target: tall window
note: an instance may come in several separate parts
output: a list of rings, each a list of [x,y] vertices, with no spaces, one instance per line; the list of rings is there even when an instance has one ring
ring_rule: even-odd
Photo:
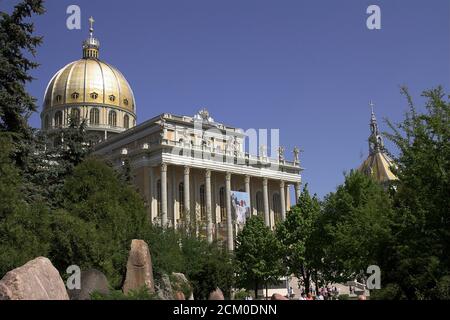
[[[99,125],[99,110],[96,108],[92,108],[90,111],[90,124],[95,125]]]
[[[161,204],[162,200],[161,191],[161,180],[158,180],[157,183],[157,215],[159,218],[161,215]]]
[[[47,114],[44,119],[44,127],[45,129],[49,129],[50,125],[50,122],[49,117]]]
[[[264,214],[264,213],[263,195],[261,191],[258,191],[256,194],[256,205],[257,213],[259,216],[263,216]]]
[[[62,127],[63,120],[63,116],[62,111],[57,111],[55,114],[54,119],[55,127]]]
[[[221,221],[224,222],[226,221],[226,199],[225,201],[226,194],[225,187],[221,187],[219,190],[219,199],[220,213]]]
[[[184,190],[184,184],[182,181],[179,185],[178,191],[179,195],[179,208],[180,218],[183,219],[184,217],[185,211],[185,207]]]
[[[129,117],[130,116],[126,115],[124,117],[124,128],[128,129],[129,127]]]
[[[201,221],[205,221],[206,219],[206,209],[205,192],[205,185],[201,185],[200,188],[200,217]]]
[[[71,121],[73,121],[75,125],[76,124],[78,125],[80,122],[80,110],[77,108],[72,108],[71,111]]]
[[[112,111],[109,111],[108,119],[108,123],[109,125],[114,127],[117,126],[117,115],[115,111],[111,110]]]
[[[277,193],[273,195],[272,199],[273,203],[272,205],[274,213],[275,222],[280,221],[281,221],[281,199],[279,194]]]

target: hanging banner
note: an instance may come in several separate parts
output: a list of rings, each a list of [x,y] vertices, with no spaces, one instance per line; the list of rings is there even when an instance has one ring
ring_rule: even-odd
[[[250,203],[249,198],[249,194],[245,192],[233,191],[231,191],[231,202],[232,206],[233,216],[234,223],[239,224],[237,225],[242,226],[244,225],[246,220],[250,215],[250,209],[249,205]]]

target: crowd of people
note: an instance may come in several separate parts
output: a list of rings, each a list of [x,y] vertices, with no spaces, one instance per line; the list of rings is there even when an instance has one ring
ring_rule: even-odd
[[[335,287],[336,286],[332,287],[329,286],[325,288],[313,289],[315,288],[310,288],[309,292],[306,292],[304,288],[302,288],[300,296],[298,300],[337,300],[340,293],[339,288]],[[292,288],[289,288],[288,292],[290,297],[295,299],[293,296],[292,292]]]

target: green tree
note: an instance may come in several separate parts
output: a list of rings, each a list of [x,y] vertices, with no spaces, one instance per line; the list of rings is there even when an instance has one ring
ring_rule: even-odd
[[[173,272],[182,272],[185,265],[185,258],[181,249],[182,236],[178,231],[170,229],[164,229],[161,227],[149,224],[145,229],[143,238],[150,247],[154,274],[156,278],[160,278],[164,274],[170,275]]]
[[[34,152],[27,158],[27,166],[23,173],[25,182],[24,188],[25,197],[29,203],[36,201],[46,201],[50,207],[56,209],[61,207],[62,198],[61,194],[66,177],[70,176],[75,166],[79,164],[89,155],[92,150],[92,136],[86,131],[86,119],[80,122],[70,116],[67,128],[62,128],[48,132],[38,132],[34,134],[30,148]]]
[[[33,36],[34,28],[33,23],[27,22],[26,19],[34,14],[44,14],[43,0],[24,0],[15,6],[11,14],[1,11],[0,14],[0,131],[7,132],[12,136],[14,145],[13,156],[18,166],[22,168],[26,167],[26,158],[29,153],[29,141],[31,138],[31,131],[27,121],[30,114],[36,110],[35,98],[29,95],[25,88],[26,84],[32,80],[32,76],[28,73],[39,65],[37,63],[29,59],[29,55],[35,56],[36,52],[36,47],[42,42],[41,37]]]
[[[35,203],[31,205],[25,202],[21,191],[22,185],[22,178],[19,171],[11,160],[11,155],[14,149],[11,137],[0,133],[0,176],[0,279],[8,271],[25,263],[31,259],[43,255],[47,255],[49,248],[50,237],[49,222],[49,211],[43,203]]]
[[[83,268],[92,267],[100,269],[106,274],[112,285],[116,287],[120,285],[124,274],[131,240],[135,238],[142,238],[145,228],[149,223],[142,199],[130,185],[123,184],[118,173],[101,160],[93,158],[88,158],[74,168],[73,173],[66,179],[62,192],[63,199],[62,207],[54,213],[52,221],[52,231],[54,236],[51,249],[51,261],[61,270],[65,270],[69,265],[76,264]]]
[[[206,240],[202,240],[189,236],[183,238],[182,246],[182,250],[185,261],[183,271],[192,284],[193,288],[193,292],[196,299],[208,299],[209,293],[219,287],[223,291],[225,298],[230,298],[231,294],[231,289],[233,285],[234,274],[234,270],[232,262],[232,258],[226,249],[222,248],[216,243],[209,244]]]
[[[237,236],[235,253],[236,275],[237,283],[239,287],[254,290],[256,298],[259,287],[265,285],[267,295],[267,286],[277,280],[284,275],[282,267],[282,259],[279,248],[279,244],[273,232],[266,226],[261,218],[256,216],[251,216],[247,221],[243,229]]]
[[[386,271],[384,281],[399,290],[396,296],[411,299],[438,299],[447,297],[450,272],[450,188],[449,179],[450,157],[450,102],[442,87],[423,92],[422,96],[426,99],[424,112],[418,112],[406,88],[402,88],[402,92],[407,98],[409,109],[403,121],[398,124],[388,123],[392,132],[386,135],[397,146],[400,152],[395,159],[397,168],[393,168],[399,179],[396,187],[397,191],[394,195],[395,223],[393,230],[395,234],[395,241],[387,248],[382,268]],[[441,287],[447,285],[446,290]]]
[[[287,215],[286,220],[278,224],[276,230],[276,235],[281,245],[283,256],[283,261],[288,275],[294,274],[302,283],[305,286],[306,292],[309,292],[311,284],[311,279],[314,279],[317,285],[321,275],[317,261],[321,261],[320,249],[317,245],[316,238],[314,238],[317,222],[321,211],[321,207],[318,199],[310,195],[306,184],[300,197],[297,205],[292,207],[290,212]]]
[[[330,194],[325,198],[323,215],[321,216],[318,231],[322,240],[324,271],[329,279],[343,282],[354,279],[361,280],[365,279],[365,273],[369,265],[380,265],[385,255],[385,249],[392,241],[392,232],[391,228],[393,216],[392,203],[388,195],[381,186],[370,177],[368,177],[357,171],[353,171],[345,177],[345,183],[339,186],[335,192]]]

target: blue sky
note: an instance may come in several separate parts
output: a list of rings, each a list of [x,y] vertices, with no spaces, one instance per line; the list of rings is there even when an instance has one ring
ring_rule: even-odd
[[[33,19],[36,24],[36,33],[45,36],[36,58],[42,65],[32,73],[37,79],[27,87],[41,104],[45,88],[52,75],[67,63],[81,58],[81,43],[88,33],[87,19],[93,14],[95,21],[95,35],[101,42],[100,58],[119,68],[130,82],[136,96],[138,123],[164,112],[192,115],[205,106],[217,121],[243,128],[280,128],[280,143],[286,147],[288,159],[292,157],[291,151],[296,144],[302,148],[303,181],[309,183],[311,191],[323,196],[343,181],[343,171],[357,167],[368,153],[367,140],[369,133],[369,100],[373,99],[381,128],[386,129],[383,118],[400,121],[406,109],[406,102],[399,92],[399,85],[407,85],[416,101],[421,104],[420,91],[442,84],[448,92],[450,83],[450,0],[415,1],[411,0],[368,1],[362,0],[278,0],[161,0],[153,1],[47,0],[47,14]],[[67,30],[66,25],[66,7],[77,3],[81,8],[83,23],[81,30]],[[366,26],[366,7],[375,3],[381,7],[381,30],[368,30]],[[2,0],[0,6],[8,9],[16,1]],[[41,126],[37,114],[31,117],[31,124],[36,127]]]

